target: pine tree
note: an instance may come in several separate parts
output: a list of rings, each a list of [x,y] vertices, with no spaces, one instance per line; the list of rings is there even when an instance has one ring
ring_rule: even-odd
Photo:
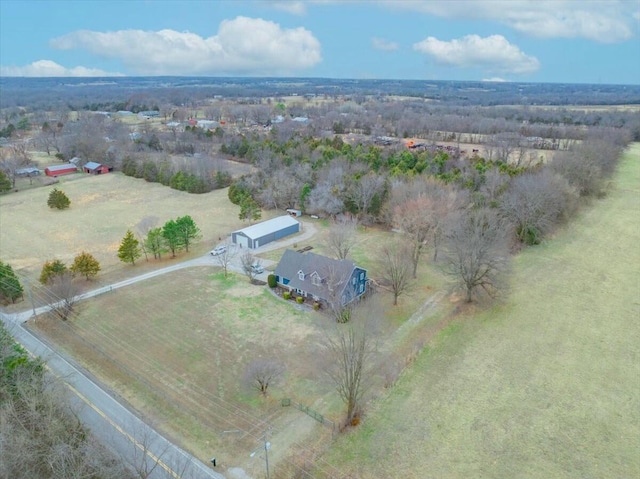
[[[176,219],[176,225],[180,242],[184,245],[187,252],[189,251],[189,245],[193,242],[201,237],[201,233],[199,229],[192,218],[187,215]]]
[[[261,217],[261,211],[258,203],[249,196],[243,198],[240,204],[240,208],[239,219],[242,220],[248,219],[251,221],[258,221]]]
[[[11,300],[12,303],[23,296],[23,289],[18,278],[15,274],[11,266],[0,261],[0,299],[5,300]]]
[[[83,252],[75,257],[74,262],[70,269],[74,274],[79,274],[83,276],[88,280],[92,277],[96,276],[101,269],[99,263],[94,256],[90,254],[83,251]]]
[[[170,220],[166,222],[162,229],[162,234],[166,241],[167,247],[172,252],[172,257],[176,257],[176,252],[180,251],[184,245],[180,232],[179,226],[175,220]]]
[[[0,193],[2,193],[11,190],[12,186],[11,180],[9,178],[4,171],[0,170]]]
[[[42,284],[46,284],[50,282],[54,277],[59,276],[63,276],[67,271],[67,266],[61,261],[56,259],[52,261],[48,261],[44,264],[40,275],[39,280]]]
[[[50,208],[55,208],[60,210],[68,208],[70,205],[70,201],[66,194],[55,187],[50,193],[47,203]]]
[[[122,241],[118,250],[118,256],[121,261],[126,263],[130,263],[135,266],[135,260],[141,256],[142,252],[138,241],[131,230],[128,230]]]
[[[144,241],[145,246],[148,252],[150,252],[154,255],[154,259],[161,259],[161,254],[167,252],[166,241],[164,237],[162,228],[158,227],[159,228],[154,228],[149,231]]]

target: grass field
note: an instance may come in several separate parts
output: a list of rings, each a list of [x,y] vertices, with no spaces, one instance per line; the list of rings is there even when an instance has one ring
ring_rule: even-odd
[[[226,189],[200,195],[195,195],[114,173],[106,175],[92,176],[82,174],[59,177],[61,183],[0,196],[0,256],[16,270],[33,278],[38,276],[43,263],[47,260],[57,258],[69,264],[77,254],[84,250],[94,255],[100,262],[103,270],[97,280],[114,280],[120,275],[140,274],[144,268],[157,267],[176,261],[168,258],[161,263],[155,262],[128,267],[120,262],[116,255],[120,242],[129,227],[135,231],[137,224],[145,218],[157,217],[156,226],[162,226],[167,220],[190,214],[202,232],[203,239],[194,246],[192,255],[204,253],[222,237],[236,229],[245,226],[238,219],[238,207],[229,202]],[[51,210],[47,205],[48,194],[55,187],[64,191],[71,200],[71,207],[65,211]]]
[[[551,240],[517,256],[512,294],[505,302],[479,314],[460,317],[436,337],[388,395],[377,402],[362,426],[339,439],[326,460],[359,478],[541,478],[640,478],[640,279],[640,144],[634,144],[622,161],[609,195],[587,207],[575,221]]]

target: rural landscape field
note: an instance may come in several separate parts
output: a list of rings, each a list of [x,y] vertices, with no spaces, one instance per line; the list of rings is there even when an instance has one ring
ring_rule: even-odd
[[[20,439],[0,448],[0,477],[67,478],[71,469],[93,479],[138,478],[211,479],[339,479],[491,477],[625,478],[640,475],[637,447],[640,435],[639,293],[640,88],[562,87],[442,83],[427,87],[420,82],[303,80],[227,83],[195,78],[189,87],[177,79],[146,83],[145,95],[129,94],[136,81],[124,78],[105,85],[42,83],[63,93],[40,107],[35,93],[4,79],[11,95],[0,119],[0,293],[4,328],[0,343],[11,382],[0,415],[0,423]],[[26,353],[31,340],[42,346],[53,382],[73,384],[62,396],[59,416],[78,427],[49,427],[50,416],[31,429],[20,422],[23,405],[57,400],[45,385],[43,368]],[[103,404],[107,399],[151,427],[143,436]],[[73,381],[53,367],[62,361],[74,368]],[[100,400],[79,389],[83,381],[96,387]],[[592,103],[605,89],[611,104]],[[25,350],[10,343],[8,333],[17,335]],[[85,102],[91,92],[101,99],[99,105]],[[176,450],[189,467],[171,461]]]
[[[364,426],[338,439],[329,459],[362,478],[395,477],[417,478],[482,477],[503,478],[594,477],[607,478],[636,477],[640,472],[638,452],[640,339],[638,291],[640,286],[638,273],[640,230],[637,219],[640,212],[640,146],[636,143],[627,151],[604,199],[593,205],[547,243],[517,255],[510,297],[503,303],[478,313],[460,315],[428,345],[390,394],[377,401]]]

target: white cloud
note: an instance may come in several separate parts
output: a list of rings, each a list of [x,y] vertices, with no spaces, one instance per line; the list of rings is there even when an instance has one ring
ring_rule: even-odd
[[[151,31],[135,30],[123,30],[112,32],[76,31],[51,40],[51,46],[60,49],[82,48],[103,57],[120,59],[133,73],[144,75],[238,74],[283,75],[314,66],[322,60],[320,43],[311,32],[303,28],[284,29],[274,22],[240,16],[234,19],[222,21],[216,35],[205,38],[193,33],[170,30]]]
[[[510,44],[502,35],[494,35],[483,38],[477,35],[467,35],[467,36],[449,41],[443,41],[433,37],[428,37],[424,40],[413,45],[414,50],[430,55],[436,62],[447,65],[465,68],[481,68],[493,72],[500,72],[522,74],[531,73],[539,69],[539,61],[534,57],[526,55],[516,45]]]
[[[500,77],[492,77],[490,78],[482,79],[483,82],[506,82],[509,80],[506,80]]]
[[[89,68],[81,66],[71,68],[67,68],[51,60],[39,60],[25,66],[0,66],[0,76],[13,77],[94,77],[123,76],[119,73],[108,72],[98,69]]]
[[[374,49],[384,51],[394,51],[399,49],[399,43],[390,41],[382,38],[374,37],[371,39],[371,43]]]
[[[455,1],[437,0],[380,0],[378,3],[394,9],[401,9],[419,12],[442,17],[481,20],[492,20],[506,25],[525,34],[541,38],[585,38],[604,43],[616,43],[632,38],[637,27],[632,19],[637,12],[637,2],[621,0],[592,0],[588,1],[568,0],[461,0]]]

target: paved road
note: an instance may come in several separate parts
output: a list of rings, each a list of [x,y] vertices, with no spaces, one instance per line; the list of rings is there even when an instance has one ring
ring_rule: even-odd
[[[81,420],[102,440],[111,447],[134,468],[144,468],[151,472],[149,479],[224,479],[223,475],[215,472],[209,467],[170,442],[138,418],[73,364],[71,360],[67,360],[37,337],[25,329],[21,324],[20,315],[7,315],[0,312],[0,317],[14,338],[32,354],[43,358],[52,374],[63,379],[72,393],[70,397],[73,405],[78,409]]]
[[[204,464],[166,439],[142,421],[84,373],[71,359],[66,359],[43,341],[24,328],[22,324],[34,315],[33,309],[8,316],[0,311],[0,317],[15,339],[32,354],[43,358],[52,374],[63,379],[72,393],[72,401],[79,410],[79,415],[84,424],[135,468],[145,468],[150,479],[226,479],[223,475],[212,470],[210,466]],[[184,268],[196,266],[220,266],[215,257],[207,255],[144,274],[90,291],[78,296],[76,300],[83,300],[151,278]],[[306,241],[315,234],[316,228],[308,222],[302,234],[266,245],[251,252],[256,255],[274,249]],[[236,254],[229,265],[229,270],[242,273],[240,254]],[[53,307],[49,305],[35,309],[35,316],[47,312]],[[269,272],[266,271],[257,277],[265,281]],[[261,260],[264,267],[272,265],[273,261]]]

